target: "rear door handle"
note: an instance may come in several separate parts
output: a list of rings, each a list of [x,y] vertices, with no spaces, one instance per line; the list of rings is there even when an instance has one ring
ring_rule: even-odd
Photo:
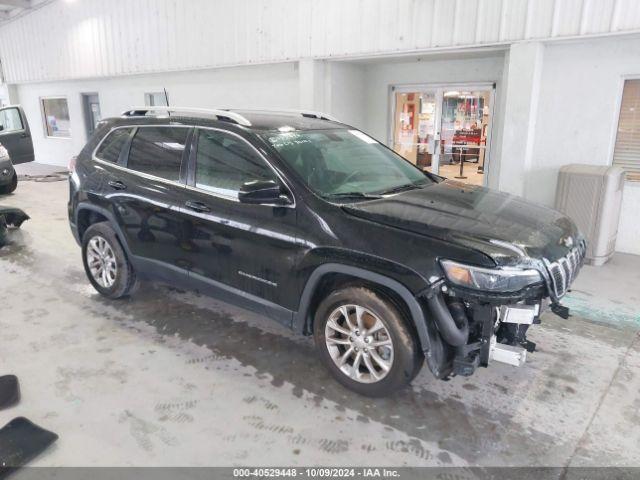
[[[187,201],[185,204],[186,207],[191,210],[202,213],[210,212],[212,210],[207,205],[201,202]]]
[[[125,184],[122,182],[118,180],[119,181],[109,181],[108,184],[112,189],[117,190],[124,190],[127,188]]]

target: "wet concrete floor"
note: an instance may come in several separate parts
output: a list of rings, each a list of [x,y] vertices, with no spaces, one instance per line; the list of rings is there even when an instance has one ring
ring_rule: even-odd
[[[0,374],[14,373],[20,377],[23,399],[18,406],[0,413],[1,425],[20,414],[61,435],[58,443],[33,463],[42,466],[113,466],[312,465],[460,466],[541,465],[547,466],[640,465],[640,341],[634,323],[574,317],[565,321],[547,313],[543,325],[531,329],[530,337],[540,348],[521,369],[497,363],[471,377],[436,382],[425,367],[411,388],[386,399],[371,400],[342,389],[323,369],[309,339],[297,337],[275,323],[243,310],[194,294],[147,283],[129,300],[109,301],[99,296],[86,280],[77,246],[70,233],[66,218],[67,182],[39,183],[27,181],[12,195],[0,198],[0,204],[21,207],[33,218],[11,234],[13,243],[0,251]],[[584,269],[585,298],[590,297],[615,318],[615,307],[640,312],[640,300],[629,296],[607,303],[607,289],[593,292],[594,280],[604,270]],[[630,280],[639,282],[636,257],[617,265]]]

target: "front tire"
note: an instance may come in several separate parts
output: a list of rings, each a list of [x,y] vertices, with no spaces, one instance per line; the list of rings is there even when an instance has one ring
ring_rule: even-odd
[[[104,296],[113,299],[118,299],[129,295],[136,285],[136,277],[135,272],[113,229],[108,222],[101,222],[90,226],[83,235],[82,246],[82,253],[84,268],[90,282],[97,291]]]
[[[423,363],[423,357],[416,340],[399,309],[391,301],[369,289],[361,287],[348,287],[332,293],[321,302],[316,312],[314,323],[314,339],[324,365],[341,384],[362,395],[373,397],[387,396],[408,385],[419,372]]]
[[[17,172],[14,171],[13,176],[10,183],[9,184],[2,187],[0,187],[0,194],[10,194],[14,192],[17,188],[18,182],[18,177]]]

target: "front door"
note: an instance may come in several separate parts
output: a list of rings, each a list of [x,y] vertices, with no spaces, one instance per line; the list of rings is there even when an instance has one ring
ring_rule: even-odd
[[[6,148],[13,164],[15,165],[34,161],[34,150],[29,125],[23,110],[20,106],[9,106],[0,109],[0,144]]]
[[[393,117],[392,122],[392,149],[422,169],[450,178],[454,178],[469,184],[486,185],[485,174],[489,161],[489,157],[493,100],[493,85],[480,86],[448,85],[446,86],[417,86],[392,88]]]
[[[243,138],[234,133],[223,130],[202,128],[196,131],[195,148],[190,159],[188,199],[181,207],[189,235],[188,240],[182,247],[194,278],[244,294],[248,294],[265,306],[265,313],[269,314],[268,308],[294,310],[298,307],[291,294],[295,289],[294,268],[300,252],[296,236],[296,210],[293,205],[279,206],[246,204],[238,201],[238,193],[242,184],[253,180],[273,180],[283,184],[280,178],[257,150]],[[291,317],[282,316],[282,321],[290,323]]]

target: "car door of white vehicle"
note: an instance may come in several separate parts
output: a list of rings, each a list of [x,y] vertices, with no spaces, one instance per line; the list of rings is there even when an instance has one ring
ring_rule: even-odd
[[[34,161],[34,152],[30,129],[23,108],[17,105],[0,108],[0,143],[8,152],[12,162],[15,165]]]

